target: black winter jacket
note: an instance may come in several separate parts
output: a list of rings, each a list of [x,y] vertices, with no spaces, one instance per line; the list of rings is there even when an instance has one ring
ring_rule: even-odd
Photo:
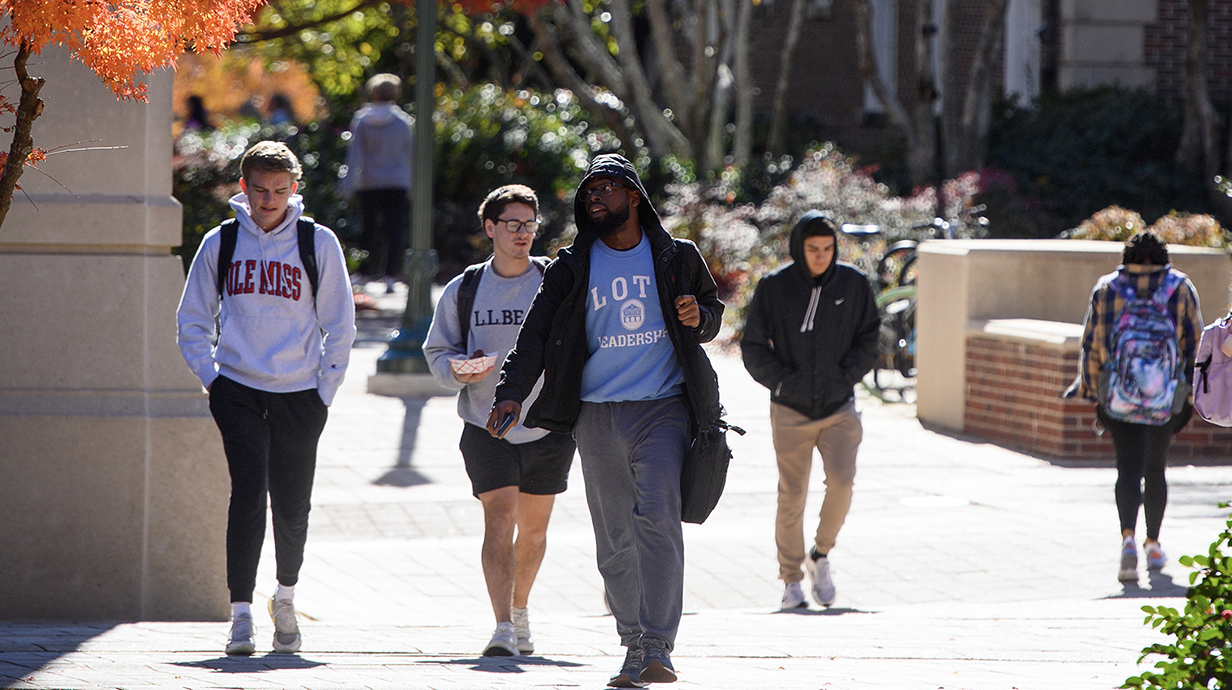
[[[797,222],[790,237],[790,250],[793,262],[760,279],[748,309],[741,347],[744,365],[754,379],[771,390],[771,399],[815,420],[835,413],[854,398],[853,388],[876,362],[880,321],[869,282],[863,273],[851,265],[839,263],[837,245],[831,266],[820,276],[813,278],[804,259],[802,229],[817,214],[810,211]]]
[[[516,345],[503,366],[494,401],[511,400],[522,403],[542,372],[544,379],[542,391],[525,416],[524,425],[571,433],[581,407],[580,393],[583,368],[589,356],[585,325],[591,249],[596,237],[587,230],[580,194],[574,208],[580,231],[573,245],[560,250],[556,259],[546,268],[542,285],[525,318]],[[700,343],[713,339],[719,331],[724,306],[717,296],[717,288],[698,249],[692,242],[672,238],[663,228],[635,172],[618,157],[605,155],[596,157],[581,184],[598,175],[617,177],[640,190],[639,220],[652,249],[657,287],[666,327],[682,370],[694,425],[714,422],[722,415],[716,375]],[[697,297],[701,321],[697,328],[687,328],[676,318],[675,297],[688,294]]]

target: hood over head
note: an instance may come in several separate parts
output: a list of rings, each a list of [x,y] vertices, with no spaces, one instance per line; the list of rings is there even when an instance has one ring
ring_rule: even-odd
[[[592,179],[598,177],[611,177],[636,189],[642,198],[637,208],[639,222],[645,228],[653,228],[665,232],[658,215],[632,163],[620,154],[601,154],[593,159],[575,193],[574,207],[575,219],[579,236],[588,234],[589,217],[584,208],[585,201],[579,191]]]
[[[811,210],[802,215],[793,227],[789,241],[789,251],[795,265],[806,279],[817,284],[824,284],[833,273],[835,268],[839,261],[839,244],[837,239],[838,231],[837,225],[829,215],[821,211]],[[816,229],[809,236],[835,236],[835,246],[833,258],[829,266],[823,274],[814,278],[809,270],[804,253],[803,244],[805,237],[805,230],[816,221],[825,221],[816,224]]]

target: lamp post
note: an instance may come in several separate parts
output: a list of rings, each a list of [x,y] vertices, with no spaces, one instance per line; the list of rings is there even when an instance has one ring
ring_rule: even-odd
[[[407,277],[408,299],[400,327],[391,335],[388,348],[377,361],[377,373],[431,373],[422,349],[432,318],[431,289],[438,265],[437,256],[432,247],[433,197],[433,171],[435,54],[434,47],[437,13],[437,0],[416,0],[417,26],[415,84],[416,112],[412,192],[413,203],[411,245],[404,258],[404,268]]]

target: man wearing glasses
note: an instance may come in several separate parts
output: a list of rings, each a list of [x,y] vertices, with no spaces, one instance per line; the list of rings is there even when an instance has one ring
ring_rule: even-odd
[[[459,445],[474,493],[483,505],[486,526],[480,559],[498,627],[483,652],[484,656],[507,656],[534,652],[527,614],[528,597],[545,553],[546,533],[555,495],[564,491],[575,448],[571,434],[523,427],[515,421],[499,439],[484,430],[497,382],[495,372],[516,341],[521,324],[542,281],[545,257],[530,257],[531,246],[539,228],[537,196],[524,185],[507,185],[490,192],[478,212],[486,234],[493,242],[493,256],[450,281],[437,305],[423,350],[437,382],[459,392],[458,413],[466,421]],[[542,382],[532,382],[530,397],[536,397]],[[487,355],[496,361],[474,362]],[[473,360],[464,366],[458,360]]]
[[[694,243],[672,238],[664,229],[630,161],[611,153],[594,158],[575,197],[576,240],[546,270],[543,285],[526,317],[514,351],[506,360],[487,427],[494,435],[508,415],[516,417],[528,406],[524,425],[574,433],[578,445],[595,536],[597,560],[626,658],[609,684],[614,687],[644,687],[647,683],[676,681],[671,655],[682,611],[684,565],[680,479],[695,420],[718,418],[718,381],[700,344],[717,335],[723,310],[714,281]],[[543,374],[542,392],[532,404],[528,402]]]

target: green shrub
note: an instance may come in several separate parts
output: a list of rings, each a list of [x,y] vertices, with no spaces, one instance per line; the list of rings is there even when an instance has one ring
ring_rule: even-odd
[[[1201,213],[1209,210],[1203,186],[1175,166],[1174,157],[1181,129],[1180,108],[1168,107],[1148,93],[1113,87],[1105,87],[1046,95],[1025,107],[1001,101],[995,109],[988,154],[988,165],[1012,173],[1020,202],[1011,209],[1020,235],[1028,224],[1019,222],[1029,216],[1037,237],[1052,237],[1071,228],[1100,209],[1113,205],[1135,208],[1148,217],[1158,217],[1174,209]],[[1001,224],[999,215],[991,207],[989,215],[994,230]]]
[[[1183,556],[1178,560],[1183,566],[1199,568],[1190,575],[1190,586],[1183,613],[1171,607],[1143,606],[1142,610],[1148,614],[1144,622],[1175,639],[1169,644],[1157,643],[1144,648],[1139,664],[1149,656],[1163,656],[1154,666],[1160,671],[1148,671],[1125,680],[1123,688],[1166,688],[1180,690],[1207,690],[1232,686],[1232,559],[1224,553],[1232,544],[1232,515],[1224,529],[1210,546],[1206,556]]]
[[[491,249],[476,216],[479,203],[491,189],[504,184],[525,183],[538,193],[545,225],[535,252],[550,251],[572,224],[572,194],[593,154],[624,147],[607,129],[593,127],[575,98],[565,90],[548,95],[527,91],[508,93],[491,84],[464,90],[438,92],[434,123],[434,201],[433,244],[441,262],[437,280],[446,280],[489,254]],[[238,191],[239,159],[250,144],[263,139],[284,140],[300,158],[305,171],[301,186],[307,209],[318,221],[334,229],[347,246],[359,235],[354,209],[338,192],[338,175],[347,155],[344,135],[351,115],[342,113],[333,120],[310,124],[300,129],[276,128],[254,124],[231,124],[205,135],[191,131],[179,139],[174,167],[174,194],[184,206],[184,244],[179,250],[187,267],[204,233],[232,214],[226,201]],[[672,159],[652,165],[643,152],[630,156],[643,172],[661,184],[689,175],[688,170]]]

